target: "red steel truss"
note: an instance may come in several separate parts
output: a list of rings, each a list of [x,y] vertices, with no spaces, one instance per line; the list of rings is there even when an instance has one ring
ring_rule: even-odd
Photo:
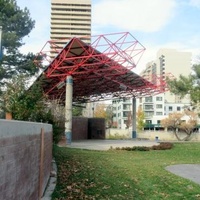
[[[129,32],[123,32],[125,33],[108,34],[104,35],[94,36],[90,39],[92,40],[91,44],[86,44],[79,38],[73,37],[62,50],[56,45],[58,41],[48,41],[40,52],[35,60],[36,65],[44,64],[47,65],[41,76],[38,78],[42,83],[44,91],[50,98],[65,100],[65,87],[61,87],[64,85],[67,76],[70,75],[73,77],[73,102],[87,102],[111,99],[113,98],[138,97],[147,96],[160,93],[166,91],[166,82],[162,79],[155,76],[152,82],[148,81],[131,71],[138,63],[145,50],[144,46],[137,41]],[[53,53],[57,52],[57,57],[52,58]]]

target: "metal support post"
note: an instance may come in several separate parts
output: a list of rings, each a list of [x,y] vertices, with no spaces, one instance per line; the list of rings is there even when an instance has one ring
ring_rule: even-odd
[[[72,106],[73,90],[73,80],[72,76],[67,76],[66,83],[66,89],[65,106],[65,130],[66,142],[67,144],[71,144],[72,132]]]
[[[132,138],[136,138],[137,137],[136,134],[136,99],[134,96],[132,99]]]

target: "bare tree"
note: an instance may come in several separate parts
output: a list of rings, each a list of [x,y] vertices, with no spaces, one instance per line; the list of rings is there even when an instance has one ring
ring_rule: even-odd
[[[128,111],[128,114],[126,124],[126,129],[128,129],[132,124],[132,116],[131,111]]]
[[[194,130],[194,129],[197,125],[198,114],[192,111],[186,110],[185,111],[185,116],[186,114],[189,118],[189,120],[187,122],[185,121],[181,123],[180,128],[183,131],[187,134],[186,140],[189,139],[192,134]]]
[[[182,113],[176,112],[169,114],[169,116],[161,121],[161,125],[164,127],[172,129],[174,134],[175,134],[176,138],[180,141],[186,141],[190,140],[191,137],[193,132],[194,132],[194,128],[197,126],[197,122],[198,114],[192,111],[186,110]],[[181,138],[179,133],[181,132],[183,132],[186,134],[185,137]],[[190,118],[186,121],[184,121],[182,120],[184,116],[187,116],[187,118]]]

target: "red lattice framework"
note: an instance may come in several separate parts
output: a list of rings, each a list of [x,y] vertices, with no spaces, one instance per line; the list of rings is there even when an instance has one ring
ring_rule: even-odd
[[[163,92],[167,90],[165,79],[155,76],[152,80],[154,81],[149,81],[136,74],[132,71],[137,65],[145,50],[144,46],[129,33],[125,31],[124,33],[106,34],[91,37],[91,44],[84,43],[82,39],[75,37],[68,41],[62,50],[57,44],[58,41],[48,41],[38,55],[34,62],[38,65],[45,65],[47,66],[43,73],[39,78],[42,82],[44,92],[51,98],[58,98],[64,100],[65,98],[65,87],[61,87],[64,85],[67,76],[71,75],[73,78],[73,102],[86,102],[104,100],[115,98],[137,97],[148,96]],[[53,58],[52,57],[56,52],[57,56]]]

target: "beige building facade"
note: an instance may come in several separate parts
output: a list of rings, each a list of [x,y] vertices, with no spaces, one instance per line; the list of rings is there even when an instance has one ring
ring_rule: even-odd
[[[57,48],[61,50],[70,39],[74,37],[78,37],[79,38],[83,41],[90,44],[91,42],[91,0],[51,0],[51,31],[50,36],[52,41],[55,41]]]
[[[179,76],[182,75],[187,77],[191,72],[191,67],[192,67],[191,63],[191,59],[192,55],[191,52],[181,52],[174,49],[160,49],[157,53],[157,58],[156,62],[157,70],[157,74],[164,79],[166,79],[167,75],[170,78],[175,78],[179,79]],[[187,97],[183,99],[180,99],[180,97],[172,94],[170,92],[166,92],[165,95],[165,101],[169,103],[190,103],[190,99],[191,98]]]
[[[159,84],[159,80],[165,80],[166,77],[179,79],[179,76],[182,75],[187,77],[191,72],[191,66],[192,68],[191,60],[192,54],[189,52],[181,52],[174,49],[160,49],[157,53],[156,60],[151,62],[147,63],[146,67],[140,75],[151,82]],[[190,106],[190,100],[189,95],[182,99],[177,95],[172,94],[168,91],[163,93],[153,96],[142,98],[138,100],[137,105],[142,108],[145,114],[145,120],[146,124],[149,124],[149,128],[159,127],[160,121],[165,118],[171,113],[176,112],[182,112],[186,106]]]

